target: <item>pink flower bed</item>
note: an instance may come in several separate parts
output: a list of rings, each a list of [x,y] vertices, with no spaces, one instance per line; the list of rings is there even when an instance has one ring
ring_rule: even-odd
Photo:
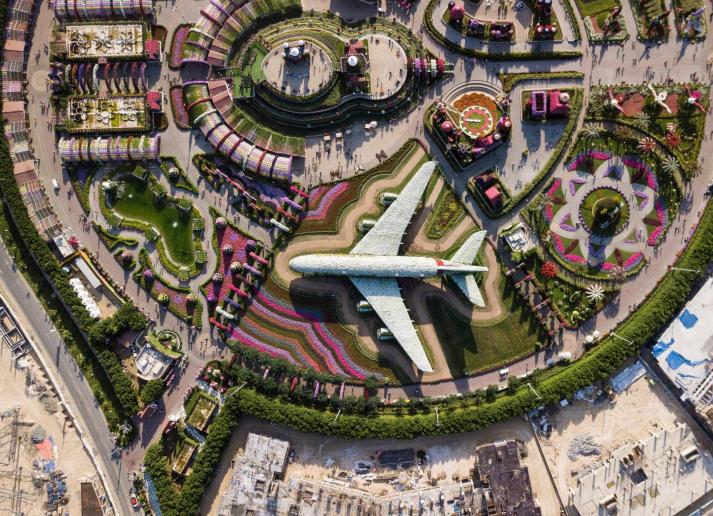
[[[337,198],[348,189],[348,182],[344,181],[336,184],[330,187],[325,186],[321,186],[315,189],[310,192],[310,204],[316,206],[305,214],[304,220],[321,220],[325,218],[331,207]]]
[[[660,225],[655,228],[649,235],[647,239],[647,245],[654,247],[658,244],[661,237],[667,224],[667,212],[662,198],[658,198],[655,202],[654,206],[657,218]]]
[[[546,220],[548,223],[552,221],[554,215],[553,212],[553,208],[551,204],[547,204],[545,207],[545,216]]]
[[[223,229],[216,228],[216,236],[219,250],[226,245],[230,245],[234,250],[232,254],[227,254],[220,252],[217,253],[218,261],[217,272],[221,273],[223,277],[222,281],[216,282],[212,282],[205,287],[206,295],[212,294],[219,301],[229,294],[231,285],[240,286],[235,285],[230,267],[231,262],[235,261],[246,262],[246,248],[248,237],[244,235],[231,225],[229,224]]]
[[[271,318],[275,320],[277,326],[286,327],[300,332],[305,336],[305,340],[323,359],[329,370],[334,373],[344,374],[361,379],[367,377],[367,372],[357,365],[347,353],[342,342],[334,336],[323,321],[323,314],[315,312],[304,310],[299,313],[295,312],[294,307],[275,297],[263,290],[256,297],[253,305],[263,318]]]
[[[551,198],[554,197],[555,192],[556,192],[561,185],[562,181],[559,177],[553,181],[553,183],[549,189],[547,190],[546,195]]]
[[[553,234],[552,238],[555,248],[558,254],[566,260],[572,263],[586,263],[586,259],[581,256],[570,253],[565,253],[565,248],[562,239],[559,235]]]
[[[625,270],[629,270],[643,260],[644,256],[642,252],[639,252],[635,253],[631,256],[624,262],[623,267]]]
[[[567,170],[572,171],[577,170],[583,163],[589,159],[595,159],[605,161],[611,158],[611,154],[607,152],[603,151],[591,150],[593,151],[585,151],[580,153],[571,161],[566,166]]]
[[[182,58],[183,48],[191,26],[183,25],[177,28],[173,36],[170,54],[169,63],[172,68],[179,68],[182,63]]]
[[[658,191],[658,187],[656,177],[655,175],[647,163],[636,157],[627,156],[622,159],[623,163],[627,166],[631,168],[642,172],[645,176],[645,184],[654,191]]]
[[[282,358],[296,365],[297,361],[285,350],[264,344],[257,341],[239,328],[235,328],[232,333],[232,338],[233,338],[242,344],[254,348],[261,352],[266,353],[274,357]]]
[[[188,115],[185,108],[182,88],[178,87],[170,88],[170,101],[175,122],[177,126],[188,129],[189,125]]]

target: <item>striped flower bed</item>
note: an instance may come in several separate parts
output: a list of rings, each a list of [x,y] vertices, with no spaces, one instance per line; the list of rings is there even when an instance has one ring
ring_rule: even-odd
[[[264,290],[259,293],[256,299],[273,310],[276,317],[290,318],[306,329],[308,336],[308,342],[318,349],[325,352],[328,350],[322,348],[323,343],[336,358],[340,368],[344,369],[348,375],[361,379],[365,378],[367,374],[364,370],[354,363],[344,348],[343,344],[333,335],[322,321],[323,314],[301,309],[301,313],[297,313],[292,306],[272,296]],[[310,323],[303,322],[306,318]]]
[[[169,60],[169,68],[176,69],[180,68],[182,61],[183,48],[189,32],[191,25],[186,24],[184,25],[179,25],[174,32],[171,45]]]
[[[335,184],[331,186],[321,186],[315,189],[310,192],[310,205],[315,207],[309,210],[304,217],[304,221],[317,220],[323,220],[336,200],[348,189],[348,182],[344,181]]]
[[[169,94],[171,108],[176,126],[183,129],[190,129],[188,115],[185,109],[183,94],[183,90],[181,86],[173,86],[170,90],[170,96]]]
[[[240,325],[241,331],[252,339],[253,343],[259,343],[271,348],[287,349],[295,360],[316,370],[363,380],[369,373],[353,361],[346,350],[343,341],[335,336],[324,321],[326,315],[317,310],[308,310],[301,308],[298,313],[292,304],[273,295],[267,288],[263,288],[255,297],[248,310],[241,320]]]

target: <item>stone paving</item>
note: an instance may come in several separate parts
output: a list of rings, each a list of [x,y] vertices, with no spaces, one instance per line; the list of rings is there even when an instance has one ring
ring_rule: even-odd
[[[282,90],[285,94],[303,97],[309,95],[314,95],[328,83],[333,74],[333,64],[331,60],[321,47],[310,42],[305,42],[305,49],[309,52],[308,56],[296,61],[283,58],[283,50],[280,46],[272,49],[262,62],[261,67],[267,81],[274,87]],[[289,42],[292,47],[297,42]]]
[[[392,3],[381,3],[388,16],[393,16],[420,34],[427,48],[455,64],[453,77],[440,83],[424,94],[419,107],[399,120],[381,125],[370,134],[364,134],[363,123],[353,125],[341,148],[325,153],[321,138],[308,138],[306,148],[306,168],[296,177],[307,185],[330,180],[330,172],[338,171],[345,178],[369,168],[378,162],[378,152],[390,154],[397,150],[406,138],[415,136],[423,140],[431,152],[442,164],[446,180],[455,190],[469,212],[493,237],[498,229],[514,221],[518,210],[496,221],[487,218],[466,191],[467,179],[488,168],[496,158],[505,172],[505,180],[524,187],[549,155],[549,138],[541,128],[531,129],[538,138],[529,137],[515,116],[511,143],[462,172],[453,171],[431,139],[424,135],[422,121],[425,108],[455,85],[473,78],[497,83],[497,73],[582,70],[587,75],[582,84],[587,94],[592,84],[675,80],[686,81],[693,77],[710,82],[711,67],[705,65],[713,47],[713,37],[695,43],[678,41],[673,33],[666,43],[659,45],[647,44],[633,39],[620,46],[590,46],[586,40],[576,44],[568,41],[550,44],[557,49],[581,49],[584,55],[580,59],[562,60],[495,62],[480,60],[476,62],[444,49],[420,30],[428,1],[416,3],[414,13],[407,14]],[[140,307],[150,313],[157,313],[156,304],[146,296],[136,293],[110,252],[100,245],[94,230],[81,224],[82,211],[56,156],[54,132],[41,104],[48,101],[48,93],[42,80],[50,66],[44,48],[48,43],[52,17],[46,1],[38,9],[37,32],[30,49],[28,108],[33,125],[35,154],[40,164],[41,179],[50,192],[52,179],[58,180],[62,187],[56,199],[55,210],[69,233],[76,233],[98,256],[103,265],[118,282],[125,281],[127,289]],[[673,261],[694,226],[705,202],[704,193],[711,179],[712,133],[708,132],[702,146],[700,162],[703,170],[688,187],[678,215],[659,249],[652,257],[644,273],[631,280],[615,301],[578,331],[566,334],[562,349],[577,356],[581,353],[583,337],[595,328],[604,333],[611,330],[636,306]],[[161,326],[175,330],[182,336],[193,367],[206,358],[224,353],[208,326],[201,333],[193,332],[169,313],[159,312],[158,317]],[[169,115],[169,128],[162,134],[164,154],[174,155],[193,179],[198,175],[189,158],[197,149],[212,150],[199,136],[176,128]],[[205,2],[162,2],[158,4],[158,21],[171,33],[177,24],[195,22]],[[422,386],[423,395],[436,396],[481,388],[500,381],[497,371],[470,377]],[[303,8],[330,9],[350,18],[374,15],[375,7],[344,1],[304,0]],[[190,78],[190,71],[174,72],[164,66],[160,72],[152,71],[152,86],[168,91],[168,86]],[[511,375],[521,374],[544,364],[544,355],[538,353],[509,366]],[[201,185],[200,201],[226,210],[226,199]],[[191,379],[184,375],[184,381],[165,401],[167,414],[180,405],[182,392]],[[416,395],[416,386],[388,389],[391,397]],[[629,4],[625,2],[623,13],[630,32],[634,32],[635,24]],[[562,86],[578,83],[555,81],[546,84],[532,80],[523,87]],[[560,3],[553,2],[566,35],[570,30]],[[236,216],[236,222],[251,233],[258,229],[243,217]],[[513,112],[518,113],[519,93],[523,85],[513,90]],[[518,40],[510,50],[530,50],[531,44]],[[142,432],[141,450],[154,438],[152,432]],[[486,44],[469,40],[464,43],[471,48],[488,48]],[[436,27],[442,24],[438,7],[433,17]],[[519,206],[525,206],[540,189],[535,189]],[[530,155],[524,158],[520,150],[530,148]],[[707,123],[709,132],[712,120],[709,113]],[[268,242],[273,235],[264,234]]]

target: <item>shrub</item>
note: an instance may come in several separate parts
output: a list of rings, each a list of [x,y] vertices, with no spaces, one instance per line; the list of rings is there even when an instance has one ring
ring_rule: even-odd
[[[163,393],[165,386],[164,381],[160,378],[158,379],[150,380],[145,384],[141,390],[140,399],[144,404],[148,404],[160,398]]]

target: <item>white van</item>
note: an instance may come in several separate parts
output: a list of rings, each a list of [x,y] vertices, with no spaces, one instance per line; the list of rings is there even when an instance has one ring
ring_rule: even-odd
[[[56,179],[52,179],[52,186],[55,192],[59,192],[60,188],[60,186],[57,180]]]
[[[388,328],[382,327],[377,329],[376,334],[378,339],[382,341],[386,341],[395,339],[394,338],[392,333]]]

